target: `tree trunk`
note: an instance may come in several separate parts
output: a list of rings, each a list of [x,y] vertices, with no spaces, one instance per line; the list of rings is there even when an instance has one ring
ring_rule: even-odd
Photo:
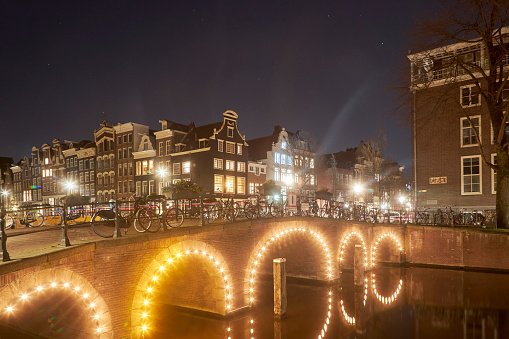
[[[496,204],[496,216],[497,228],[509,228],[509,154],[502,149],[497,150],[497,171]]]

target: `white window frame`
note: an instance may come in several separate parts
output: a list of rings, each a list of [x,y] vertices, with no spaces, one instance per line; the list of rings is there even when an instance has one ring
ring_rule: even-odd
[[[215,174],[214,177],[214,193],[223,193],[224,189],[224,176],[222,175]]]
[[[217,140],[218,146],[218,152],[223,152],[223,146],[224,148],[223,141],[224,140],[219,140],[219,139]]]
[[[246,184],[246,178],[244,177],[237,177],[237,194],[245,194]]]
[[[181,175],[181,164],[179,163],[173,163],[173,166],[172,171],[173,175]]]
[[[214,158],[214,166],[213,164],[214,169],[218,169],[222,170],[223,168],[223,159],[218,158]]]
[[[227,174],[225,182],[225,193],[234,194],[235,194],[235,189],[236,183],[235,176],[228,176]],[[231,189],[229,189],[228,185],[228,181],[231,180]]]
[[[226,164],[225,169],[228,171],[235,171],[235,161],[230,160],[226,160]]]
[[[479,155],[470,155],[468,156],[462,156],[461,159],[460,167],[461,181],[461,195],[481,195],[482,193],[482,163],[481,156]],[[464,190],[464,186],[465,176],[463,173],[464,168],[463,164],[465,158],[478,158],[479,164],[479,174],[475,174],[479,176],[479,192],[465,192]]]
[[[472,130],[473,133],[473,129],[468,120],[466,117],[462,117],[464,118],[460,118],[460,144],[462,148],[467,147],[471,147],[478,146],[477,140],[476,138],[476,143],[472,144],[464,144],[464,131],[468,130]],[[473,119],[478,119],[479,124],[478,127],[479,139],[482,140],[481,129],[481,117],[480,115],[470,116],[471,121]],[[469,127],[465,128],[463,126],[464,121],[466,121],[467,122]],[[474,136],[475,138],[475,133]]]
[[[245,172],[245,163],[243,162],[237,162],[237,171],[240,172]]]
[[[189,174],[190,172],[191,165],[190,161],[186,161],[188,162],[182,162],[182,174]]]
[[[233,154],[235,154],[235,143],[233,142],[226,141],[226,153]]]
[[[478,103],[472,104],[472,89],[473,87],[476,91],[477,89],[477,88],[475,84],[472,84],[470,85],[461,86],[460,89],[460,94],[459,92],[460,98],[460,103],[462,107],[473,107],[481,105],[481,97],[480,93],[481,92],[477,93],[478,97]],[[464,105],[463,102],[463,90],[468,88],[469,90],[469,103],[468,105]]]

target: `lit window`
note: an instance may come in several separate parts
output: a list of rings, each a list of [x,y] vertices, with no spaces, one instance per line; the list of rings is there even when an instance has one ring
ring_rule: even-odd
[[[226,193],[235,193],[235,177],[233,176],[226,176]]]
[[[279,181],[281,180],[280,173],[280,169],[276,167],[274,171],[274,179],[275,181]]]
[[[181,170],[180,163],[174,163],[173,166],[173,175],[179,175],[181,174]]]
[[[182,172],[183,174],[187,174],[190,173],[190,162],[183,162],[182,165]]]
[[[480,104],[480,95],[479,91],[475,85],[467,85],[469,86],[465,86],[461,87],[461,104],[463,107],[476,106]]]
[[[142,174],[144,175],[148,174],[148,160],[147,162],[146,160],[142,162]]]
[[[286,165],[286,156],[285,154],[281,154],[281,163],[282,165]]]
[[[288,156],[287,159],[287,165],[288,165],[292,166],[293,164],[293,158],[292,156]]]
[[[235,154],[235,143],[231,142],[228,142],[227,140],[226,145],[226,153]]]
[[[245,182],[246,178],[244,177],[237,177],[237,194],[245,194]]]
[[[286,149],[287,147],[287,142],[286,141],[282,141],[281,143],[281,147],[282,149]]]
[[[315,176],[314,175],[310,175],[310,185],[314,185],[315,183]]]
[[[223,140],[218,140],[218,152],[223,152]]]
[[[153,174],[154,172],[154,164],[153,160],[149,160],[149,166],[147,174]]]
[[[238,155],[242,155],[242,146],[244,145],[240,144],[237,144],[237,153]]]
[[[462,185],[462,194],[466,195],[473,194],[481,194],[481,175],[480,156],[466,156],[461,158],[462,162],[462,175],[461,179]]]
[[[276,164],[280,164],[280,155],[281,157],[280,153],[275,152],[274,155],[274,161]]]
[[[461,118],[461,143],[462,147],[469,146],[473,146],[477,145],[477,140],[475,134],[475,132],[467,118]],[[480,133],[480,116],[470,117],[470,119],[477,132]]]
[[[310,160],[310,168],[314,168],[314,160],[312,157]]]
[[[214,192],[218,193],[222,193],[223,191],[223,176],[221,175],[214,175]]]
[[[136,164],[136,175],[138,175],[138,176],[142,174],[142,166],[141,161],[137,161]]]
[[[230,171],[234,171],[235,169],[235,161],[227,160],[226,161],[226,170]]]
[[[250,182],[252,183],[249,183],[249,194],[254,194],[254,183]]]
[[[214,169],[223,169],[223,159],[214,158]]]
[[[245,163],[243,162],[238,162],[237,165],[237,171],[240,172],[245,172]]]

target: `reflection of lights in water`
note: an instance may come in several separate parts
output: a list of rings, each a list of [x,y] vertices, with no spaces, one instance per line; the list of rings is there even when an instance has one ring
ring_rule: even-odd
[[[345,248],[349,241],[351,237],[355,237],[359,239],[361,242],[362,247],[364,251],[364,264],[365,268],[368,265],[367,258],[366,246],[364,241],[363,238],[360,233],[354,231],[346,236],[341,245],[340,257],[339,259],[341,264],[343,260],[344,252]]]
[[[380,242],[387,238],[395,242],[400,252],[402,251],[402,248],[401,243],[395,235],[390,233],[388,233],[381,235],[375,242],[372,252],[372,267],[376,266],[375,265],[376,257],[376,251],[378,246]]]
[[[330,289],[328,292],[328,299],[327,316],[324,324],[319,335],[318,334],[318,339],[322,339],[327,331],[328,327],[330,323],[331,314],[332,306],[332,292]]]
[[[331,257],[328,247],[323,238],[319,233],[302,228],[290,228],[276,233],[272,236],[267,237],[268,240],[266,242],[262,241],[258,252],[255,256],[256,260],[253,261],[250,271],[249,288],[249,301],[252,306],[255,300],[254,295],[255,291],[254,286],[255,279],[257,266],[259,265],[260,261],[263,257],[263,253],[267,250],[267,246],[275,243],[279,239],[292,233],[301,233],[308,234],[313,237],[318,241],[323,250],[323,256],[326,263],[327,278],[332,281],[333,277],[333,270]]]
[[[340,302],[341,306],[341,310],[344,318],[349,325],[354,325],[356,321],[355,317],[353,317],[349,316],[345,309],[343,299],[341,299]],[[368,289],[368,279],[366,278],[365,277],[363,304],[364,307],[366,304]]]
[[[398,286],[395,292],[389,297],[385,297],[379,294],[376,289],[375,279],[375,275],[373,272],[372,277],[372,284],[374,293],[377,299],[384,304],[390,304],[396,300],[401,290],[403,282],[400,278]]]
[[[101,333],[105,328],[105,324],[102,324],[100,314],[104,314],[107,310],[103,307],[98,307],[97,303],[91,302],[92,303],[87,302],[91,294],[87,293],[82,293],[80,285],[72,288],[69,282],[62,283],[53,282],[43,285],[39,285],[31,291],[24,292],[19,296],[17,301],[3,308],[3,315],[9,315],[21,310],[24,307],[28,307],[27,303],[31,300],[34,295],[39,295],[48,291],[52,291],[59,290],[66,291],[79,297],[85,308],[90,309],[93,314],[91,317],[94,320],[96,327],[95,329],[96,333]],[[89,299],[96,299],[92,297]]]
[[[201,252],[197,250],[192,251],[186,250],[184,254],[180,253],[176,253],[173,257],[168,258],[165,263],[159,266],[149,283],[149,285],[146,289],[145,296],[143,303],[143,310],[141,315],[142,321],[141,329],[143,333],[150,329],[148,319],[150,318],[149,307],[150,307],[153,294],[158,279],[158,275],[162,274],[168,266],[172,265],[175,261],[180,259],[187,255],[198,255],[210,261],[217,269],[220,274],[221,274],[225,289],[225,302],[226,314],[230,311],[232,303],[231,285],[227,282],[232,280],[229,274],[225,273],[226,264],[220,264],[220,262],[211,255],[204,251]]]
[[[275,243],[280,239],[292,233],[300,233],[307,234],[314,238],[319,244],[323,251],[323,257],[326,263],[327,278],[332,281],[333,277],[333,269],[331,257],[329,249],[322,235],[316,232],[308,230],[302,227],[303,228],[291,228],[279,231],[270,236],[267,237],[267,241],[262,241],[257,254],[253,257],[257,260],[254,260],[250,270],[249,289],[249,301],[251,306],[253,305],[255,300],[254,296],[255,292],[254,285],[257,267],[260,263],[259,260],[263,259],[263,254],[267,249],[267,247]],[[327,316],[323,327],[318,337],[320,339],[324,336],[330,322],[332,303],[332,292],[329,291],[328,305]]]

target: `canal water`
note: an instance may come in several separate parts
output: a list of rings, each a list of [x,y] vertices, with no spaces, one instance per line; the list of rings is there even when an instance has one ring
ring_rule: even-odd
[[[257,299],[256,307],[234,318],[227,320],[191,314],[163,305],[159,305],[153,328],[148,338],[211,339],[246,339],[250,338],[272,339],[378,338],[382,339],[413,338],[451,339],[458,338],[509,338],[509,274],[485,273],[441,269],[380,267],[367,273],[363,286],[354,286],[353,273],[343,273],[338,284],[333,286],[289,281],[287,288],[288,294],[287,318],[275,321],[273,310],[273,287],[270,279],[262,282]]]

